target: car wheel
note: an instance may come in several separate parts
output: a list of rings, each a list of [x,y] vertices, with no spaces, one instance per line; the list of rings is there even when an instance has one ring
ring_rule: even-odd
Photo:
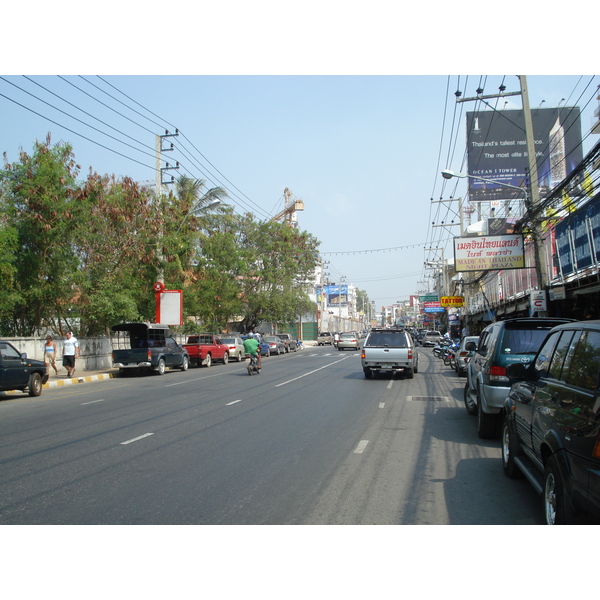
[[[408,369],[406,369],[405,372],[407,378],[410,379],[414,378],[414,369],[410,368]]]
[[[43,385],[41,377],[39,373],[32,373],[29,380],[28,387],[28,392],[29,396],[38,396],[41,394]]]
[[[223,357],[223,364],[227,365],[229,361],[229,354],[227,353],[225,353]]]
[[[365,379],[371,379],[372,377],[372,373],[371,369],[366,368],[364,369],[363,370]]]
[[[477,410],[478,422],[478,428],[477,432],[479,437],[482,439],[492,439],[496,437],[498,426],[500,416],[497,414],[490,414],[486,413],[482,410],[480,397],[478,393],[477,401],[478,411]]]
[[[238,351],[237,360],[237,362],[241,362],[243,360],[242,357],[242,353]]]
[[[568,516],[566,508],[564,488],[557,463],[555,457],[550,457],[547,463],[544,475],[542,501],[543,513],[546,524],[551,525],[559,525],[568,523]]]
[[[188,370],[189,364],[189,360],[187,356],[184,356],[182,362],[181,370],[185,372],[186,371]]]
[[[208,368],[209,367],[212,365],[212,359],[211,354],[207,354],[207,355],[204,361],[203,360],[203,365]]]
[[[418,359],[417,362],[415,364],[414,369],[414,373],[418,373]]]
[[[505,419],[503,424],[502,435],[502,464],[505,475],[511,478],[518,478],[522,476],[522,473],[515,462],[515,458],[520,452],[520,448],[519,443],[512,433],[507,419]]]
[[[159,359],[157,367],[155,371],[158,375],[164,375],[166,368],[165,362],[163,358]]]
[[[474,399],[468,383],[464,387],[464,403],[468,414],[474,416],[478,414],[478,409],[477,404]]]

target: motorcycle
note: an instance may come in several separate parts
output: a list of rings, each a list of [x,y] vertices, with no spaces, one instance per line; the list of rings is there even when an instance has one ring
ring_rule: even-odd
[[[458,350],[459,346],[456,342],[452,342],[446,349],[443,354],[443,361],[446,366],[450,366],[454,371],[456,368],[456,353]]]
[[[433,347],[433,353],[435,357],[441,358],[446,349],[448,345],[448,341],[441,341]]]
[[[247,368],[248,373],[251,377],[254,374],[260,374],[260,370],[258,366],[258,358],[259,357],[255,356],[246,355],[246,358],[250,358]]]

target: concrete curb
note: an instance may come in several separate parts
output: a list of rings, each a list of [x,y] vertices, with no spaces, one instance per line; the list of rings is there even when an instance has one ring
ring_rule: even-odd
[[[104,373],[100,374],[91,375],[83,376],[77,376],[70,378],[61,379],[57,380],[51,380],[44,384],[42,388],[48,388],[59,387],[67,385],[72,385],[82,383],[92,382],[104,380],[109,379],[114,377],[114,373]]]

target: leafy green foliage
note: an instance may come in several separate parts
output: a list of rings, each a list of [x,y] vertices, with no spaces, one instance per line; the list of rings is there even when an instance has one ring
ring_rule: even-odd
[[[0,299],[0,327],[4,335],[32,335],[46,328],[61,333],[67,325],[83,336],[106,334],[112,324],[125,321],[154,320],[155,306],[154,282],[163,276],[168,288],[184,291],[184,313],[190,328],[222,329],[233,321],[241,321],[247,330],[256,327],[260,321],[291,322],[314,305],[299,284],[312,276],[318,259],[318,241],[309,234],[275,221],[259,222],[250,214],[236,216],[231,208],[221,202],[227,195],[222,188],[205,189],[205,181],[182,176],[171,193],[156,197],[154,191],[129,179],[90,172],[85,180],[77,182],[78,170],[70,144],[51,145],[49,136],[45,143],[36,143],[32,155],[22,152],[18,163],[6,164],[0,174],[0,283],[4,291]]]

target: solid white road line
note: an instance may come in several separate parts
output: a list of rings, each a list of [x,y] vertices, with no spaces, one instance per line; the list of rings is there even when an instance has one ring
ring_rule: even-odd
[[[227,403],[226,406],[229,406],[242,402],[242,399],[238,399],[240,400],[237,400]]]
[[[121,445],[126,445],[142,439],[147,437],[153,435],[153,433],[147,433],[142,435],[124,442],[121,442]]]
[[[99,399],[101,400],[92,401],[80,404],[83,406],[85,405],[92,404],[102,402],[106,401],[104,400],[106,399]]]

